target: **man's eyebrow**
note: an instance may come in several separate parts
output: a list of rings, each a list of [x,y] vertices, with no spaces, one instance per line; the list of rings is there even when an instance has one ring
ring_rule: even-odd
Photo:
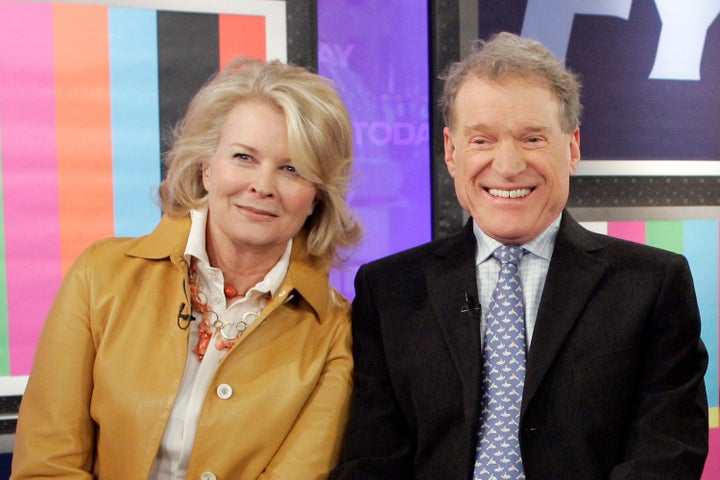
[[[489,125],[485,123],[481,122],[477,122],[475,123],[467,124],[463,126],[463,131],[466,133],[471,133],[489,129]]]
[[[491,127],[488,124],[480,122],[475,123],[467,124],[463,127],[463,133],[475,133],[481,131],[487,130]],[[550,131],[550,127],[546,126],[538,125],[531,125],[523,128],[518,131],[522,134],[535,133],[545,133]]]

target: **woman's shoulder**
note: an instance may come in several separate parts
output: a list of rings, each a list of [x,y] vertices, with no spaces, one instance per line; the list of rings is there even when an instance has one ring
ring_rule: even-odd
[[[85,258],[85,262],[103,262],[101,263],[121,261],[127,256],[127,252],[131,250],[145,239],[147,235],[139,237],[113,237],[101,239],[94,242],[80,255],[79,259]]]

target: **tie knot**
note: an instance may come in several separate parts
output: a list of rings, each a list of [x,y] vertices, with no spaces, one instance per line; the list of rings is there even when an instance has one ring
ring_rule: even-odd
[[[524,254],[526,250],[521,247],[516,245],[502,245],[493,252],[493,256],[502,264],[510,263],[516,265],[517,265]]]

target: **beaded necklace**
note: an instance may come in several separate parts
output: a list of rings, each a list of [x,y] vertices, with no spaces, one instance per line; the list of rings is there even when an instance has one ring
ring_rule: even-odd
[[[196,260],[193,256],[190,263],[188,283],[192,308],[203,316],[198,326],[198,342],[193,351],[199,362],[203,359],[210,341],[217,331],[221,334],[217,336],[215,343],[217,350],[230,350],[246,329],[249,323],[258,317],[262,308],[244,313],[240,320],[223,322],[209,304],[207,298],[200,285],[196,264]],[[225,287],[226,292],[227,296],[227,287]]]

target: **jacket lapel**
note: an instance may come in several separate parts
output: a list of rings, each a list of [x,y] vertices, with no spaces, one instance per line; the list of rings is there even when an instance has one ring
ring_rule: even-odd
[[[466,301],[466,293],[471,295],[477,301],[477,290],[475,274],[475,264],[476,242],[472,229],[472,221],[469,221],[463,231],[450,238],[437,249],[426,271],[426,282],[433,313],[439,324],[439,329],[446,341],[452,361],[464,385],[464,401],[467,406],[477,409],[479,395],[481,366],[479,333],[480,317],[474,318],[471,312],[463,311]]]
[[[607,264],[591,253],[601,248],[589,232],[582,227],[565,210],[550,264],[544,288],[528,357],[522,409],[523,413],[535,394],[555,357],[607,269]]]

